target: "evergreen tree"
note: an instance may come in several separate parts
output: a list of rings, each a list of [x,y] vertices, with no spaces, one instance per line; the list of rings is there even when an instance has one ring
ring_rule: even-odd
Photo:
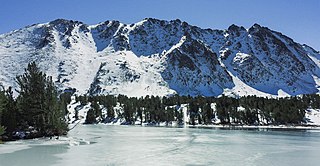
[[[206,103],[203,107],[203,111],[202,111],[204,119],[204,124],[211,124],[212,122],[212,120],[210,119],[214,118],[214,116],[213,111],[211,107],[211,103]]]
[[[102,118],[102,112],[99,105],[96,101],[92,101],[91,104],[92,109],[94,110],[95,116],[96,118],[100,117],[98,118]]]
[[[61,109],[65,112],[63,113],[66,114],[68,113],[68,109],[67,106],[71,101],[71,97],[73,93],[71,92],[65,92],[61,94],[60,94],[59,98],[60,104]]]
[[[20,89],[18,92],[19,94],[18,101],[19,111],[20,111],[22,115],[22,119],[26,120],[27,123],[25,127],[27,127],[32,126],[40,129],[41,130],[44,125],[43,116],[45,112],[46,111],[44,107],[45,101],[45,94],[46,94],[45,90],[46,84],[45,86],[46,76],[43,72],[40,71],[35,62],[28,64],[27,70],[26,68],[25,70],[25,74],[22,75],[17,77],[17,82]]]
[[[93,124],[97,122],[96,120],[95,113],[94,109],[89,109],[89,111],[87,113],[86,117],[85,124]]]
[[[191,124],[194,125],[196,124],[195,121],[198,116],[199,107],[197,103],[195,101],[191,101],[189,104],[189,109],[191,121]]]
[[[10,87],[6,90],[5,91],[3,87],[1,87],[0,96],[0,127],[1,125],[3,126],[2,129],[6,129],[6,133],[10,133],[16,129],[17,123],[17,119],[16,121],[17,116],[16,111],[16,106],[15,101],[13,97],[11,87]]]
[[[58,94],[51,77],[47,77],[46,81],[45,94],[45,99],[44,103],[46,111],[45,110],[44,118],[46,118],[45,124],[46,128],[46,134],[52,135],[53,134],[61,135],[65,133],[68,130],[66,120],[65,122],[65,118],[66,112],[64,107],[62,104],[63,100],[58,100]]]
[[[19,88],[19,95],[17,99],[17,104],[20,115],[21,113],[21,118],[24,122],[21,127],[25,130],[28,130],[29,126],[32,126],[38,131],[37,136],[48,135],[59,135],[63,134],[67,131],[67,127],[64,116],[64,112],[59,105],[58,96],[56,88],[53,82],[51,77],[47,77],[45,73],[41,72],[35,62],[31,62],[25,70],[25,72],[23,75],[17,76],[17,81]]]
[[[5,126],[6,126],[6,132],[9,133],[13,132],[17,127],[18,123],[19,123],[17,119],[18,119],[18,112],[16,104],[16,102],[14,99],[12,89],[10,86],[5,92],[5,99],[6,101],[4,107],[6,108],[3,110],[2,117],[2,125]]]
[[[5,132],[5,127],[4,126],[0,126],[0,136],[4,134]]]
[[[4,111],[6,108],[5,107],[6,103],[6,99],[3,86],[1,84],[0,89],[0,127],[2,124],[2,115]]]
[[[0,136],[4,134],[5,132],[5,128],[6,127],[2,126],[2,114],[5,109],[4,104],[5,106],[5,100],[4,89],[1,85],[0,89],[1,87],[0,92]],[[0,140],[1,142],[1,138]]]

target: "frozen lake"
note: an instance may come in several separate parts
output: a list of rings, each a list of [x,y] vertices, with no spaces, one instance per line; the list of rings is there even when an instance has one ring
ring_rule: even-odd
[[[0,166],[31,166],[68,165],[85,166],[126,165],[233,165],[241,165],[245,166],[256,165],[263,166],[280,165],[284,166],[305,165],[319,165],[320,161],[320,130],[291,130],[287,131],[279,130],[236,130],[216,129],[182,128],[146,127],[124,126],[91,125],[85,126],[79,125],[69,133],[68,137],[62,137],[58,140],[41,139],[11,142],[0,146]]]

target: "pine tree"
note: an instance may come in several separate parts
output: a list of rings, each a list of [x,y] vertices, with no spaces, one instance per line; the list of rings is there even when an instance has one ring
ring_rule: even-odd
[[[7,132],[8,132],[7,128],[8,124],[7,122],[12,120],[13,119],[9,119],[7,118],[11,118],[6,116],[8,112],[8,107],[9,103],[8,99],[6,95],[6,92],[3,86],[1,84],[0,89],[0,136],[6,133]],[[10,128],[11,130],[11,125]],[[11,91],[11,88],[10,89]]]
[[[85,124],[92,124],[98,122],[96,120],[95,113],[94,109],[89,109],[89,111],[87,113],[86,117]]]
[[[17,127],[18,123],[19,123],[17,119],[18,119],[18,112],[15,99],[14,100],[12,89],[10,86],[5,92],[5,99],[6,101],[4,107],[6,108],[3,110],[2,117],[2,125],[7,127],[6,128],[7,133],[10,133],[14,131]]]
[[[5,127],[4,126],[0,126],[0,136],[2,135],[5,133]],[[1,140],[1,136],[0,138],[0,142]]]
[[[25,74],[17,77],[17,82],[20,89],[18,92],[19,93],[18,102],[19,110],[22,114],[22,118],[27,121],[26,127],[32,126],[40,129],[41,130],[44,124],[43,119],[43,115],[45,112],[44,104],[45,100],[45,87],[46,75],[40,71],[35,62],[28,64],[27,70],[26,68],[25,70]]]
[[[91,103],[91,107],[94,109],[95,117],[97,118],[98,117],[102,118],[102,110],[101,110],[99,105],[96,101],[92,101]]]
[[[206,124],[210,124],[212,123],[211,119],[215,117],[214,116],[213,111],[211,107],[211,103],[206,103],[203,107],[203,113],[204,123]]]
[[[65,109],[62,105],[63,100],[58,100],[58,94],[55,86],[53,82],[51,77],[47,77],[46,81],[45,94],[45,98],[44,105],[46,110],[44,115],[46,119],[45,124],[46,134],[50,135],[54,134],[55,135],[60,135],[64,134],[67,130],[67,125],[64,118],[65,114],[66,114]]]
[[[41,72],[35,62],[31,62],[28,66],[23,75],[17,76],[17,82],[20,89],[18,90],[19,95],[17,99],[17,104],[19,112],[21,115],[21,119],[26,122],[21,126],[25,131],[31,126],[35,128],[38,132],[38,136],[49,135],[59,135],[64,134],[67,130],[67,126],[64,117],[64,112],[59,105],[58,96],[56,88],[53,82],[51,77],[47,77],[45,73]]]
[[[61,109],[64,110],[64,114],[67,114],[68,113],[68,109],[67,106],[71,101],[71,97],[73,93],[69,92],[65,92],[61,94],[60,94],[59,98],[60,104]]]
[[[189,104],[189,109],[191,121],[191,124],[194,125],[196,124],[195,121],[198,114],[199,108],[199,106],[193,101],[192,100]]]
[[[2,115],[5,109],[6,101],[6,99],[3,86],[0,86],[0,127],[2,124]]]

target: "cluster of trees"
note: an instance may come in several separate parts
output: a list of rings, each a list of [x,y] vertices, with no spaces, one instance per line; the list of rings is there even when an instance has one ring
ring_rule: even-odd
[[[85,122],[89,124],[100,122],[110,123],[117,118],[121,118],[125,119],[125,124],[133,124],[137,121],[144,123],[154,124],[162,122],[169,123],[175,121],[182,125],[183,119],[182,105],[187,106],[187,113],[190,118],[189,124],[211,124],[218,119],[221,124],[245,124],[249,125],[272,124],[300,124],[304,122],[305,112],[306,108],[320,108],[320,95],[314,94],[283,98],[266,98],[253,96],[249,96],[237,98],[222,96],[218,98],[197,96],[197,97],[175,95],[168,97],[151,96],[139,97],[128,97],[124,95],[112,96],[114,95],[98,96],[76,96],[76,101],[79,101],[83,106],[91,102],[91,109],[88,111]],[[71,101],[72,91],[59,94],[51,78],[41,71],[34,62],[29,64],[23,75],[17,76],[16,81],[20,90],[17,90],[18,95],[15,99],[11,86],[7,89],[0,85],[0,136],[8,140],[19,138],[31,138],[66,134],[68,130],[65,115],[68,113],[67,106]],[[106,115],[102,114],[102,108],[107,110]]]
[[[40,71],[35,62],[29,64],[24,74],[16,77],[16,81],[20,90],[17,90],[18,95],[15,99],[11,86],[6,90],[3,86],[0,91],[0,126],[2,126],[1,130],[5,129],[3,138],[10,140],[20,138],[33,138],[37,137],[59,135],[66,134],[68,129],[65,117],[67,109],[67,105],[70,101],[70,94],[63,94],[58,97],[58,93],[51,77],[46,76],[46,74]]]
[[[175,120],[182,121],[182,113],[177,111],[176,108],[167,107],[170,106],[162,102],[165,98],[157,96],[148,96],[139,98],[135,97],[128,97],[124,95],[112,96],[110,95],[105,96],[82,96],[76,97],[76,101],[80,101],[81,105],[85,105],[91,101],[91,109],[87,112],[86,123],[95,123],[98,121],[95,119],[101,119],[102,122],[109,123],[115,120],[116,117],[126,119],[125,124],[134,124],[137,120],[141,121],[145,123],[170,122]],[[105,117],[103,117],[100,105],[107,109],[107,113]],[[119,103],[121,108],[121,110],[113,108]]]
[[[217,114],[222,124],[226,124],[230,123],[241,124],[255,125],[264,124],[273,124],[277,125],[282,124],[300,124],[304,121],[305,111],[310,104],[306,102],[304,102],[304,98],[309,97],[305,95],[301,97],[296,96],[285,98],[269,98],[271,99],[261,97],[251,96],[242,97],[238,99],[228,97],[224,96],[216,100],[216,104]]]
[[[309,107],[316,108],[320,108],[320,96],[315,94],[310,95],[306,95],[283,98],[266,98],[253,96],[249,96],[237,98],[222,96],[218,98],[197,96],[197,97],[175,95],[170,97],[149,96],[137,98],[138,97],[128,97],[123,95],[113,96],[109,95],[105,96],[82,96],[76,97],[76,100],[81,102],[84,105],[91,102],[91,108],[88,113],[86,119],[86,123],[98,123],[97,119],[102,119],[99,121],[108,123],[113,121],[116,117],[125,119],[125,124],[134,124],[136,120],[146,123],[173,122],[171,121],[183,122],[183,111],[180,109],[182,104],[186,104],[188,116],[190,117],[189,124],[211,124],[218,119],[220,124],[236,124],[240,125],[244,124],[249,125],[262,125],[272,124],[276,125],[285,124],[300,124],[304,122],[305,110]],[[103,108],[107,108],[107,115],[103,116],[101,111]],[[118,103],[122,110],[114,109]]]

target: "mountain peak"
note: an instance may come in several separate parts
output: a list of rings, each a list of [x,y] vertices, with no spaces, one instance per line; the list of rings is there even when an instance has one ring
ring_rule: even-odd
[[[63,19],[57,19],[48,23],[51,25],[55,25],[68,24],[84,24],[82,22],[78,21]]]
[[[242,26],[240,27],[234,24],[233,23],[230,27],[229,25],[228,32],[230,33],[234,33],[238,36],[240,36],[241,31],[242,32],[246,32],[246,29]]]
[[[250,34],[257,33],[263,33],[261,34],[271,33],[272,31],[266,27],[264,27],[256,23],[254,25],[250,27],[248,31]]]
[[[243,95],[256,95],[263,96],[283,94],[294,95],[318,92],[320,72],[319,53],[308,46],[302,46],[282,34],[256,24],[251,27],[248,33],[244,27],[233,24],[225,31],[220,30],[204,29],[191,25],[178,19],[169,21],[152,18],[147,18],[135,24],[126,25],[116,21],[107,21],[90,26],[78,21],[62,19],[58,19],[45,24],[39,24],[31,27],[27,27],[8,34],[0,35],[0,56],[1,60],[0,67],[0,79],[3,85],[16,87],[15,76],[23,73],[23,69],[16,69],[16,65],[25,66],[32,61],[36,61],[47,74],[53,76],[60,89],[71,87],[77,89],[81,94],[93,89],[90,93],[115,94],[124,94],[132,96],[153,95],[166,95],[176,93],[184,95],[194,95],[217,96],[222,94]]]
[[[255,24],[251,27],[254,28],[258,28],[259,29],[263,27],[257,23],[253,23]]]
[[[152,21],[150,22],[156,21],[154,22],[158,21],[162,21],[160,19],[154,18],[148,17],[150,18],[145,18],[142,20],[147,21]]]

